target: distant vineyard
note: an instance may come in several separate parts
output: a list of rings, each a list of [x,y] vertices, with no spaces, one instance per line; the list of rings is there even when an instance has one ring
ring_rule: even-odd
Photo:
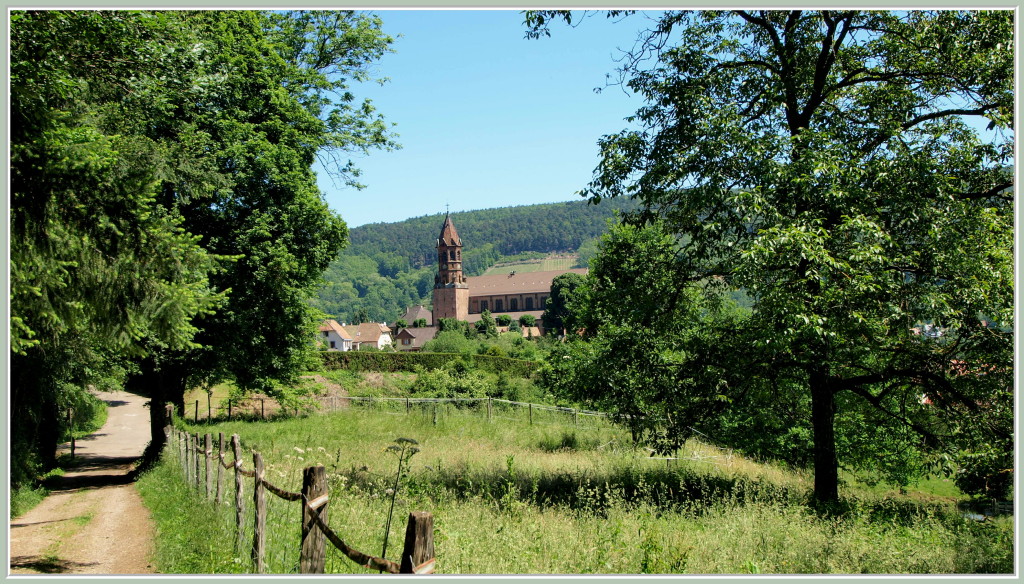
[[[515,262],[499,262],[487,270],[484,275],[498,274],[514,270],[514,271],[522,273],[541,271],[566,270],[570,269],[576,266],[578,256],[574,255],[569,255],[561,254],[559,255],[553,255],[540,260],[526,260]]]

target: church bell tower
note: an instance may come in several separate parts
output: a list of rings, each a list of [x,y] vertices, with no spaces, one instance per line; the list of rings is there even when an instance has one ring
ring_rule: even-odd
[[[452,318],[463,321],[468,320],[469,292],[467,281],[463,274],[461,252],[463,246],[450,215],[446,215],[440,234],[437,240],[438,268],[433,295],[433,322],[436,326],[441,318]]]

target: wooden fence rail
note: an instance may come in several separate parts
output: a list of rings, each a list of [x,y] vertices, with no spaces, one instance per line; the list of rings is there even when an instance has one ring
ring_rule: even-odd
[[[222,470],[234,470],[235,484],[235,550],[239,551],[245,531],[245,518],[244,478],[252,478],[254,515],[251,558],[256,573],[266,573],[266,521],[267,517],[266,494],[271,494],[286,501],[301,502],[301,539],[298,545],[300,573],[325,573],[326,545],[328,541],[349,559],[366,568],[391,573],[433,573],[435,563],[433,540],[433,517],[428,512],[411,512],[408,518],[405,543],[400,563],[363,553],[346,544],[328,525],[328,495],[326,471],[322,465],[307,467],[303,470],[302,492],[291,492],[274,485],[265,479],[263,458],[259,452],[253,452],[253,470],[244,470],[239,436],[235,434],[230,437],[233,461],[226,461],[223,432],[218,435],[218,453],[214,457],[211,434],[188,434],[169,424],[165,429],[168,450],[175,455],[181,467],[185,482],[220,505],[222,498]],[[215,480],[210,464],[216,464]]]

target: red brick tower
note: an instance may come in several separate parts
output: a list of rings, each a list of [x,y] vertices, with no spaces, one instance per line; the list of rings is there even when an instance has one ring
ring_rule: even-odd
[[[468,320],[469,292],[467,281],[463,274],[461,253],[462,242],[449,215],[446,215],[437,243],[438,259],[438,273],[435,279],[435,286],[433,294],[433,324],[437,324],[440,318],[454,318],[458,320]]]

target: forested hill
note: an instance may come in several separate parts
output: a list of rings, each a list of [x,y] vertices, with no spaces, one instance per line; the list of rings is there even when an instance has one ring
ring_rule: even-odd
[[[598,205],[590,205],[584,200],[453,213],[451,217],[464,244],[464,254],[468,254],[466,270],[472,273],[481,272],[494,262],[488,260],[491,254],[479,255],[486,247],[502,257],[530,251],[541,252],[573,252],[585,241],[605,232],[607,219],[612,218],[617,210],[635,208],[637,204],[629,200],[614,199],[604,201]],[[412,268],[436,265],[436,240],[444,218],[444,213],[409,219],[401,222],[369,224],[352,229],[350,235],[350,251],[355,254],[372,256],[382,253],[392,253],[408,259]]]
[[[417,304],[429,305],[436,271],[436,240],[444,219],[444,213],[408,219],[400,222],[368,224],[351,229],[349,246],[331,265],[325,274],[326,283],[312,303],[331,316],[347,323],[367,320],[393,322],[409,306]],[[453,213],[452,218],[464,244],[463,255],[466,275],[478,275],[504,257],[527,252],[575,252],[607,231],[607,221],[614,218],[617,211],[634,209],[637,204],[629,200],[612,199],[591,206],[584,200]]]

